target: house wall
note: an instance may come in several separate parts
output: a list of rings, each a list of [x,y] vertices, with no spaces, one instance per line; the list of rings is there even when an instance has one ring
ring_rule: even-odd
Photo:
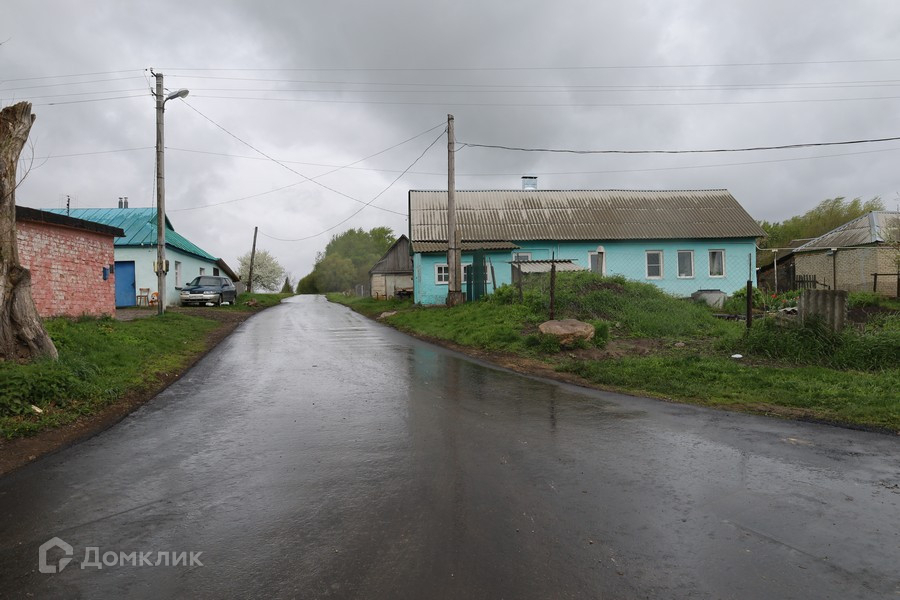
[[[43,223],[20,221],[16,225],[19,257],[22,264],[31,271],[32,295],[39,314],[44,317],[58,316],[115,315],[115,283],[114,274],[110,274],[107,280],[103,280],[103,267],[109,267],[114,261],[114,238],[108,235]]]
[[[837,249],[834,254],[829,255],[827,251],[797,253],[795,260],[797,275],[814,275],[817,281],[836,289],[851,291],[873,291],[873,273],[896,273],[898,269],[896,262],[894,262],[895,250],[887,246],[873,247]],[[879,277],[877,292],[888,295],[896,295],[896,277]]]
[[[370,277],[370,292],[372,297],[382,299],[394,297],[398,290],[413,290],[413,278],[411,274],[396,274],[392,273],[386,274],[373,273]]]
[[[548,260],[554,256],[558,259],[568,259],[585,268],[590,268],[590,254],[602,246],[605,257],[605,275],[622,275],[629,279],[651,283],[676,296],[685,297],[700,289],[720,290],[728,294],[745,287],[748,278],[755,279],[755,243],[754,239],[732,240],[683,240],[588,242],[556,242],[538,241],[514,242],[521,247],[515,253],[530,252],[532,260]],[[440,304],[446,301],[447,285],[435,283],[435,264],[446,264],[446,254],[414,254],[415,301],[424,304]],[[512,283],[512,251],[486,252],[486,256],[493,264],[497,287]],[[663,252],[663,273],[660,279],[646,278],[646,250],[658,250]],[[694,252],[694,277],[678,278],[677,253],[680,249]],[[708,250],[725,250],[725,274],[721,277],[710,277],[708,267]],[[462,265],[472,263],[472,253],[462,253]],[[488,284],[488,293],[494,287]]]
[[[185,285],[200,274],[200,268],[206,268],[205,275],[214,275],[213,269],[218,267],[214,261],[209,261],[183,252],[177,249],[166,246],[166,257],[169,262],[169,271],[167,276],[166,305],[179,305],[179,295],[176,289],[176,261],[181,263],[182,280],[180,285]],[[151,294],[158,289],[157,275],[153,271],[153,265],[157,257],[156,246],[130,247],[115,247],[115,261],[135,261],[135,279],[136,289],[149,288]]]

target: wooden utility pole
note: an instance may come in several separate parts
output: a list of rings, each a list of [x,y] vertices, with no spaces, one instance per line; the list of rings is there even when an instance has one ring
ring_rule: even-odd
[[[253,268],[255,259],[255,255],[256,243],[257,239],[258,227],[254,227],[254,233],[250,260],[248,280],[247,285],[248,289],[248,293],[252,293],[253,277]]]
[[[57,350],[43,326],[32,297],[30,272],[20,264],[17,245],[15,211],[16,172],[21,151],[26,142],[35,118],[31,111],[32,105],[27,102],[21,102],[0,110],[0,360],[27,361],[40,357],[58,358]]]
[[[461,291],[461,255],[459,234],[456,217],[455,196],[455,145],[454,118],[452,114],[448,114],[448,125],[447,129],[448,139],[448,269],[449,273],[447,305],[452,307],[464,302],[464,297]]]

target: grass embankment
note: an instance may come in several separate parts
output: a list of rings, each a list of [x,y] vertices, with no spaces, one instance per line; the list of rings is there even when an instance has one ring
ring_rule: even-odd
[[[0,438],[10,439],[69,424],[81,417],[92,415],[130,395],[156,390],[165,380],[178,373],[196,357],[208,349],[208,336],[217,329],[242,320],[241,316],[226,319],[216,318],[217,311],[254,312],[275,304],[290,294],[252,294],[258,305],[253,307],[244,304],[251,296],[243,293],[235,305],[194,309],[191,315],[168,310],[163,317],[151,316],[124,321],[109,318],[49,319],[44,323],[59,352],[59,361],[42,360],[29,364],[0,362]],[[210,318],[195,315],[207,311]]]
[[[617,278],[602,278],[586,273],[559,273],[555,316],[592,322],[600,336],[598,347],[561,348],[537,333],[537,326],[548,318],[549,301],[546,278],[530,282],[521,301],[516,290],[506,287],[480,301],[451,309],[413,307],[409,304],[379,309],[386,304],[371,300],[330,297],[372,316],[388,309],[399,312],[383,320],[402,330],[480,349],[537,358],[553,366],[557,371],[575,374],[600,387],[712,406],[883,429],[900,433],[900,314],[878,315],[863,332],[851,328],[837,335],[814,323],[806,326],[759,318],[749,332],[743,323],[718,320],[707,306],[668,296],[653,286]],[[741,359],[730,358],[735,352],[744,355]]]

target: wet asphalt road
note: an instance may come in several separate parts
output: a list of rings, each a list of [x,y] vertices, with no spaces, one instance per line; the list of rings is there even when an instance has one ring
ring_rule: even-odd
[[[900,598],[900,440],[894,437],[726,413],[580,389],[497,370],[402,335],[316,297],[296,297],[249,320],[180,381],[108,432],[0,479],[0,596],[48,598],[632,598]],[[199,552],[202,565],[82,567],[87,546],[114,553]],[[38,546],[56,535],[74,547],[74,561],[58,574],[38,574]]]

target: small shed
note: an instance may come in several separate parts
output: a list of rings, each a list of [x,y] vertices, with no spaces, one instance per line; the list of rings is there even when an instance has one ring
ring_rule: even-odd
[[[17,246],[20,263],[31,272],[32,297],[38,312],[42,317],[67,316],[77,317],[83,315],[98,316],[115,314],[115,294],[114,241],[126,234],[121,228],[101,224],[64,215],[17,205],[15,209]]]
[[[413,264],[409,239],[406,235],[401,235],[381,258],[369,271],[371,296],[377,299],[385,299],[395,297],[411,297],[413,292]]]

